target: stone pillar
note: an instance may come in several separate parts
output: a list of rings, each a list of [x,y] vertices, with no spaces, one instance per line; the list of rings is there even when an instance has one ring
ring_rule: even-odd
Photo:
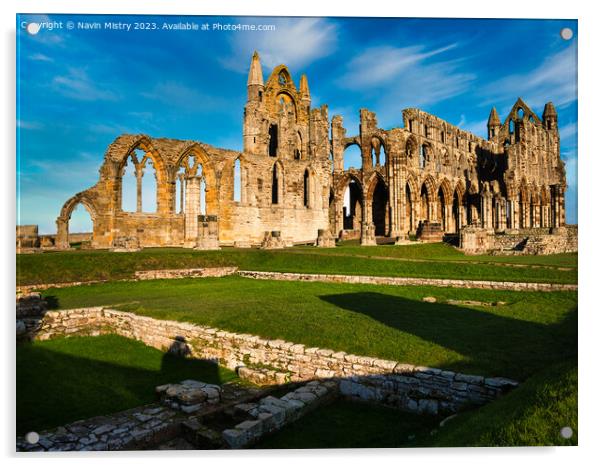
[[[137,205],[136,210],[138,213],[142,212],[142,180],[144,172],[142,168],[138,168],[140,167],[138,165],[136,168],[136,176],[137,198]]]
[[[565,201],[565,195],[564,190],[563,188],[560,192],[559,198],[559,209],[560,215],[559,222],[559,226],[564,226],[566,223]]]
[[[57,229],[57,233],[55,242],[55,246],[59,249],[67,249],[70,247],[68,238],[69,234],[68,229],[68,220],[60,217],[56,221]]]
[[[516,203],[514,199],[508,199],[507,202],[507,229],[511,229],[511,230],[516,228],[515,207],[515,203]]]
[[[360,245],[365,246],[371,246],[376,245],[375,234],[375,228],[373,222],[367,222],[363,221],[361,226],[361,230]]]
[[[557,187],[554,191],[553,198],[553,220],[554,222],[552,226],[556,228],[560,226],[560,209],[559,194],[558,189]]]
[[[191,177],[186,180],[185,218],[185,247],[195,247],[197,242],[198,230],[198,216],[200,212],[200,177]]]
[[[481,198],[481,223],[484,228],[489,229],[493,229],[492,220],[492,197],[490,192],[484,194]]]
[[[218,231],[218,217],[215,215],[198,215],[198,234],[195,249],[202,250],[219,250]]]

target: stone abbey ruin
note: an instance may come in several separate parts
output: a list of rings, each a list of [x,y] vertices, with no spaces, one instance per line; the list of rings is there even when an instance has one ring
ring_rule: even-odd
[[[576,228],[565,226],[566,172],[560,154],[557,114],[552,102],[546,104],[541,119],[519,98],[503,123],[494,107],[488,121],[487,141],[416,108],[403,109],[403,127],[386,130],[379,128],[375,113],[361,108],[359,134],[349,134],[340,115],[329,120],[327,105],[312,109],[307,77],[303,74],[297,88],[285,64],[276,67],[264,83],[259,55],[255,53],[250,64],[244,113],[242,152],[213,147],[200,142],[124,134],[116,138],[106,151],[97,184],[73,196],[64,205],[57,219],[56,248],[69,248],[69,219],[75,207],[81,203],[92,217],[93,229],[90,247],[129,251],[144,247],[171,246],[212,249],[222,246],[249,247],[280,247],[298,244],[334,245],[334,239],[359,239],[362,245],[408,240],[441,241],[446,237],[454,238],[466,252],[552,253],[576,250]],[[122,209],[122,178],[127,167],[135,171],[138,201],[135,212]],[[142,178],[155,176],[156,189],[156,212],[142,211]],[[362,169],[344,169],[345,150],[354,145],[361,149]]]

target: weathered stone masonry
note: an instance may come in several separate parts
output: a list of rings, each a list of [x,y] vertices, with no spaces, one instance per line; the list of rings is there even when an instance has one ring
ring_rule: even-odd
[[[261,244],[269,232],[278,232],[279,246],[300,243],[332,244],[328,236],[360,239],[363,245],[375,244],[377,236],[403,240],[414,234],[426,241],[440,241],[444,234],[459,234],[465,226],[480,227],[490,235],[545,229],[554,234],[565,225],[566,174],[560,155],[560,143],[556,110],[551,102],[546,104],[541,119],[519,98],[503,123],[494,107],[487,123],[488,136],[485,140],[414,107],[402,110],[403,127],[386,130],[379,127],[375,113],[361,108],[359,134],[347,134],[341,115],[329,119],[327,106],[312,108],[307,76],[303,75],[297,88],[286,65],[276,66],[265,83],[258,53],[251,60],[243,120],[243,152],[221,149],[197,142],[128,134],[120,135],[106,150],[97,184],[67,200],[57,219],[56,248],[69,248],[69,220],[75,207],[81,203],[90,213],[93,224],[92,247],[120,249],[159,246],[178,246],[214,249],[222,245],[245,247]],[[123,210],[123,176],[127,167],[135,169],[137,202],[135,212]],[[142,204],[142,182],[154,175],[156,183],[156,209],[149,213]],[[362,168],[344,170],[344,152],[353,145],[360,148]]]
[[[342,394],[364,400],[381,403],[416,412],[441,413],[453,413],[467,406],[484,404],[517,385],[513,380],[497,377],[488,378],[360,356],[278,340],[267,340],[254,335],[240,334],[179,322],[165,321],[114,310],[95,307],[45,313],[41,319],[23,319],[26,330],[21,335],[28,338],[46,339],[68,335],[114,333],[141,341],[150,346],[163,350],[173,349],[175,345],[186,345],[186,351],[193,357],[217,362],[231,369],[261,373],[259,383],[269,384],[330,378],[337,379]]]

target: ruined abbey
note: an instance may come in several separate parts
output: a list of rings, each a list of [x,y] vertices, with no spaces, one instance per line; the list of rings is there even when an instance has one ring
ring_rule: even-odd
[[[123,134],[107,148],[97,184],[73,196],[64,205],[57,219],[56,248],[69,248],[69,219],[75,207],[81,203],[89,212],[93,221],[92,248],[129,249],[170,245],[212,250],[221,246],[248,247],[252,246],[277,247],[299,244],[333,245],[335,239],[359,239],[362,245],[417,239],[436,242],[455,235],[468,251],[495,249],[496,238],[523,238],[525,234],[560,235],[565,229],[565,169],[560,157],[557,114],[552,103],[547,103],[540,118],[519,98],[503,123],[494,107],[487,123],[487,141],[416,108],[402,110],[403,126],[387,130],[379,128],[375,113],[361,108],[359,134],[346,130],[341,115],[329,119],[327,106],[312,108],[307,76],[302,75],[297,87],[287,67],[280,64],[265,81],[257,52],[251,60],[244,113],[242,152],[213,147],[201,142]],[[128,167],[136,175],[137,205],[133,212],[123,208],[123,174]],[[151,176],[156,187],[156,210],[148,212],[142,204],[142,182]],[[354,144],[361,150],[362,168],[344,170],[345,150]]]

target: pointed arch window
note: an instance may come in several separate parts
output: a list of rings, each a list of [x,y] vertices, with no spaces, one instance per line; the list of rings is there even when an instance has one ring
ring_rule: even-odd
[[[277,163],[273,165],[272,176],[272,184],[271,188],[272,204],[276,205],[280,203],[281,193],[280,185],[282,181],[281,178],[281,174]]]
[[[310,185],[311,183],[309,170],[306,169],[304,173],[303,184],[304,188],[303,193],[304,191],[304,206],[307,207],[311,207],[310,196],[311,187]]]

